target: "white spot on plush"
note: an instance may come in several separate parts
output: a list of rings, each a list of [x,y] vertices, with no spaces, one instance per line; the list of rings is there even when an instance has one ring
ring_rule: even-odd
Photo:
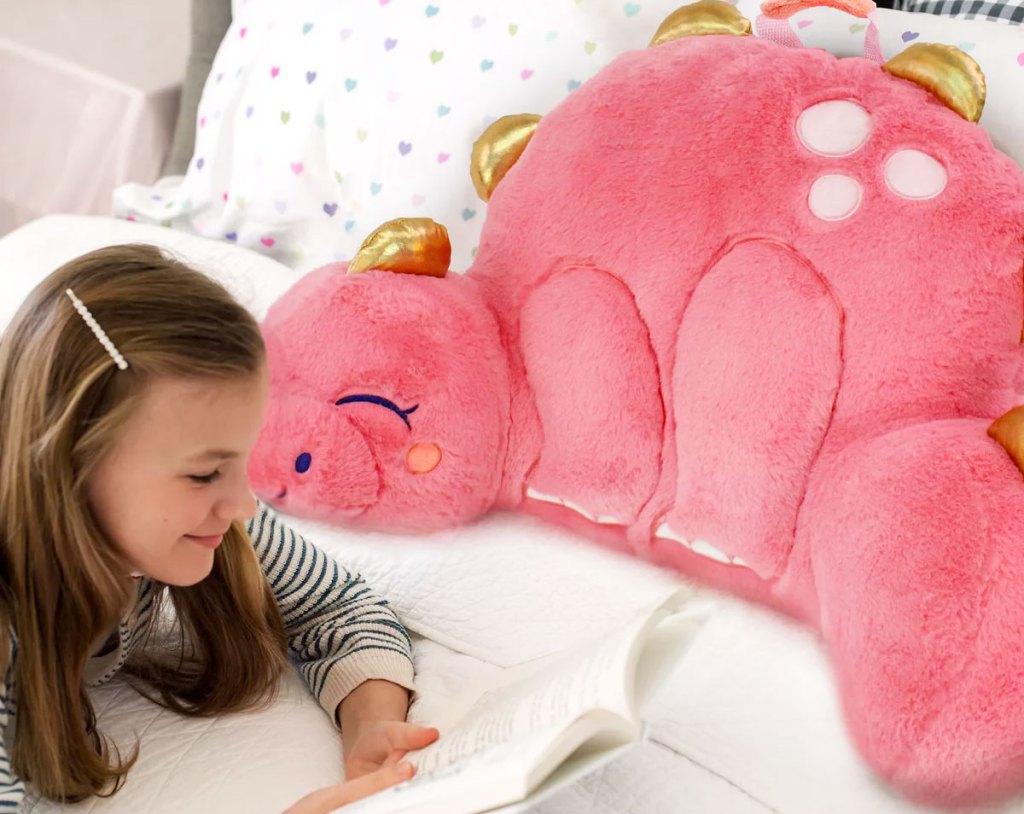
[[[845,100],[833,100],[816,104],[806,109],[798,118],[797,127],[798,136],[805,147],[812,152],[827,157],[840,157],[852,154],[866,142],[872,129],[871,117],[866,110],[854,102]]]
[[[574,502],[555,496],[549,495],[539,492],[531,487],[528,487],[526,491],[526,497],[539,501],[559,505],[574,511],[592,521],[604,525],[617,525],[621,526],[626,524],[616,518],[609,516],[593,514]]]
[[[938,160],[923,152],[912,149],[904,149],[893,154],[885,163],[884,172],[888,187],[899,196],[914,200],[923,200],[938,196],[946,187],[948,180],[948,174],[945,168]]]
[[[694,553],[723,564],[728,564],[749,569],[750,565],[738,557],[733,557],[726,554],[708,542],[700,539],[690,540],[675,531],[666,523],[662,522],[656,532],[656,537],[676,541]]]
[[[808,198],[808,206],[814,215],[823,221],[837,221],[850,217],[859,207],[863,193],[860,184],[854,179],[848,176],[836,174],[820,176],[812,185]]]

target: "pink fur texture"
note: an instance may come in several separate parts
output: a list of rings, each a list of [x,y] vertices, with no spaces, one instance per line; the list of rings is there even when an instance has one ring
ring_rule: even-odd
[[[572,526],[611,546],[787,611],[819,629],[834,661],[852,738],[878,774],[915,799],[948,804],[987,800],[1024,788],[1024,479],[1007,452],[985,433],[993,420],[1022,401],[1024,172],[993,148],[987,136],[912,82],[894,78],[869,61],[780,47],[753,39],[706,35],[624,55],[550,114],[494,195],[476,261],[467,274],[428,279],[377,271],[349,277],[343,264],[307,276],[271,310],[265,326],[273,378],[271,414],[251,470],[260,495],[288,510],[374,528],[427,529],[463,522],[494,508],[521,508]],[[805,138],[801,113],[828,100],[856,103],[871,122],[863,142],[831,153]],[[910,150],[933,160],[912,165],[911,181],[944,169],[945,185],[937,195],[907,197],[889,162]],[[419,443],[440,448],[441,461],[427,473],[409,470],[410,450]],[[856,210],[844,205],[842,189],[814,198],[822,177],[842,175]]]

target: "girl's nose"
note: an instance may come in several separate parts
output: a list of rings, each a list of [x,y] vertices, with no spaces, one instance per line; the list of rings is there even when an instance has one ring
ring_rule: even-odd
[[[258,505],[256,497],[252,490],[248,477],[243,474],[231,487],[218,504],[217,513],[225,519],[233,520],[244,522],[256,515]]]
[[[248,478],[245,478],[245,484],[244,495],[242,501],[239,520],[243,521],[247,521],[256,515],[258,507],[258,501],[249,483]]]

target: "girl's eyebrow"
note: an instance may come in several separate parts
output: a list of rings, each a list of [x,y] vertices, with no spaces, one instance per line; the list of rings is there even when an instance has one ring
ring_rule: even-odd
[[[197,462],[204,462],[208,460],[229,460],[239,457],[238,451],[211,449],[195,455],[189,458],[188,462],[192,463]]]

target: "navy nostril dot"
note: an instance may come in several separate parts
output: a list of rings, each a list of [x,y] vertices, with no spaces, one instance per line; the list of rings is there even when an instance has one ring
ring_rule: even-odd
[[[295,462],[295,468],[298,473],[305,473],[311,467],[311,455],[304,452],[298,456]]]

